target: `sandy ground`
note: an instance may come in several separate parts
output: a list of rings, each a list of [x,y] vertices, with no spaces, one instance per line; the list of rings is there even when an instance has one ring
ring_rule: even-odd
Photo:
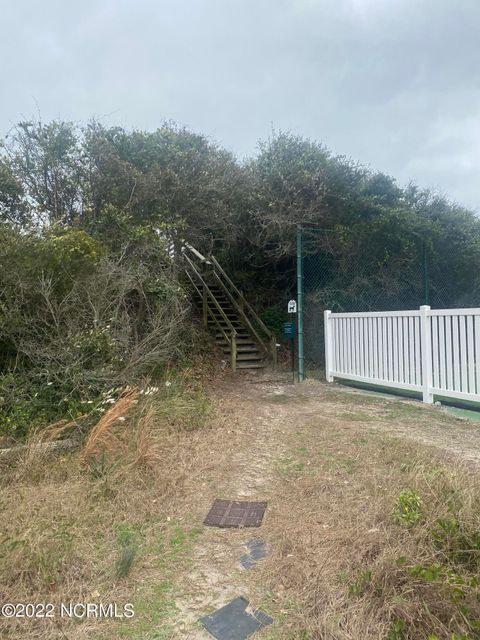
[[[292,385],[286,376],[273,373],[257,375],[247,373],[233,380],[229,380],[214,391],[214,401],[224,423],[224,429],[216,429],[207,436],[210,440],[204,450],[201,479],[197,477],[186,487],[194,521],[200,526],[214,498],[222,498],[269,501],[264,523],[260,529],[231,530],[206,527],[196,544],[190,570],[181,579],[181,594],[176,603],[178,609],[174,626],[175,637],[196,640],[211,638],[197,622],[198,618],[225,604],[235,596],[244,595],[255,608],[265,595],[255,576],[257,569],[246,571],[239,565],[239,558],[245,551],[244,542],[255,536],[262,536],[268,544],[271,531],[268,515],[282,507],[282,496],[278,489],[282,465],[287,461],[297,433],[310,433],[315,437],[318,447],[322,447],[322,430],[351,430],[352,438],[374,433],[428,445],[437,449],[440,456],[475,464],[480,463],[480,424],[448,415],[441,409],[423,405],[418,402],[373,397],[341,386],[309,381],[301,385]],[[269,631],[265,630],[258,637],[268,637]]]

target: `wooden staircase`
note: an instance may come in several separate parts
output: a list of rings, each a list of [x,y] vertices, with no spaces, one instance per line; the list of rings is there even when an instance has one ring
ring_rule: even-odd
[[[232,369],[262,369],[269,359],[276,366],[277,354],[275,336],[271,333],[228,276],[213,255],[206,257],[188,244],[184,244],[182,252],[186,274],[192,285],[193,298],[202,312],[203,325],[214,333],[216,342],[230,362]]]

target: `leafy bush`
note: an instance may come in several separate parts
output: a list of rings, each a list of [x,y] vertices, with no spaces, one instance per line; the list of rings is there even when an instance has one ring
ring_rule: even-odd
[[[283,324],[286,319],[286,315],[285,311],[281,309],[279,305],[275,305],[264,310],[260,315],[261,319],[265,324],[276,336],[282,336]]]
[[[0,271],[2,275],[0,294],[0,434],[17,437],[25,435],[29,428],[64,417],[75,418],[97,408],[102,396],[114,388],[134,382],[182,355],[191,343],[191,326],[187,319],[189,307],[185,293],[175,278],[161,242],[157,239],[137,244],[120,254],[109,254],[101,244],[82,231],[73,230],[37,235],[21,234],[6,227],[0,227]]]
[[[456,516],[452,514],[450,518],[446,519],[439,519],[433,528],[432,533],[436,548],[444,555],[449,562],[456,566],[461,566],[476,572],[480,569],[480,530],[474,525],[463,522]]]
[[[422,502],[417,493],[407,488],[400,493],[395,505],[393,513],[394,519],[409,526],[415,525],[419,520],[421,516]]]

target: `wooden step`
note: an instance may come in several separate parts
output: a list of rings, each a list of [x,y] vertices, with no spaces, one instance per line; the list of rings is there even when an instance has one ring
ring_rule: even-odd
[[[239,343],[237,339],[237,351],[258,351],[260,354],[260,350],[256,342],[240,342]],[[222,349],[228,349],[230,352],[230,343],[223,340],[217,340],[216,342],[218,346]]]
[[[250,344],[238,344],[237,347],[237,352],[240,353],[240,352],[245,353],[260,353],[260,349],[259,348],[256,344],[252,343]],[[222,351],[226,353],[230,353],[231,349],[229,345],[225,345],[223,346],[222,347]]]
[[[237,330],[237,334],[236,339],[238,343],[243,342],[247,342],[257,344],[255,341],[248,332],[244,331],[243,331],[238,332]],[[225,340],[225,338],[222,332],[218,331],[217,331],[215,335],[215,338],[220,341]]]
[[[216,295],[215,297],[220,306],[231,306],[230,302],[226,299],[224,298],[218,298]],[[210,308],[217,308],[215,304],[211,299],[212,298],[208,298],[207,302],[207,306]]]
[[[237,369],[257,369],[264,368],[265,365],[262,361],[258,362],[250,362],[240,361],[238,362],[237,363]]]
[[[244,356],[243,360],[244,359],[252,358],[251,359],[263,358],[262,353],[257,349],[250,347],[246,348],[248,349],[237,348],[237,354]],[[232,353],[230,347],[222,349],[223,353],[228,354]]]
[[[220,304],[220,308],[221,308],[223,313],[227,315],[234,315],[238,317],[239,315],[236,310],[232,307],[225,304]],[[217,306],[213,305],[214,306],[209,306],[209,308],[210,312],[216,314],[220,314],[220,312]]]
[[[243,326],[241,322],[237,319],[232,318],[230,319],[229,317],[229,321],[234,325]],[[217,321],[223,326],[228,326],[228,323],[221,317],[216,317]],[[213,318],[208,318],[208,323],[216,325],[217,324]]]
[[[244,328],[243,327],[243,326],[240,321],[239,321],[235,319],[229,319],[229,320],[234,327]],[[230,325],[222,318],[217,318],[218,324],[219,324],[223,327],[227,327]],[[209,317],[208,322],[211,325],[217,326],[217,321],[216,323],[214,319],[210,318]]]
[[[233,314],[227,314],[228,313],[225,314],[229,321],[241,322],[238,316]],[[218,313],[214,314],[215,318],[220,321],[225,322],[225,320],[222,314]],[[209,322],[214,322],[214,319],[210,316],[208,319]]]
[[[263,362],[263,358],[260,354],[254,355],[256,354],[246,353],[237,353],[237,362],[241,361],[244,362],[246,361],[251,362]]]

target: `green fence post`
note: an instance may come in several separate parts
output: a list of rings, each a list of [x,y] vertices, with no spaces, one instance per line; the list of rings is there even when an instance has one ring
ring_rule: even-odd
[[[305,379],[304,364],[304,353],[303,330],[303,246],[303,237],[301,225],[298,225],[297,230],[297,304],[297,312],[298,322],[297,333],[298,355],[298,381],[301,382]]]

